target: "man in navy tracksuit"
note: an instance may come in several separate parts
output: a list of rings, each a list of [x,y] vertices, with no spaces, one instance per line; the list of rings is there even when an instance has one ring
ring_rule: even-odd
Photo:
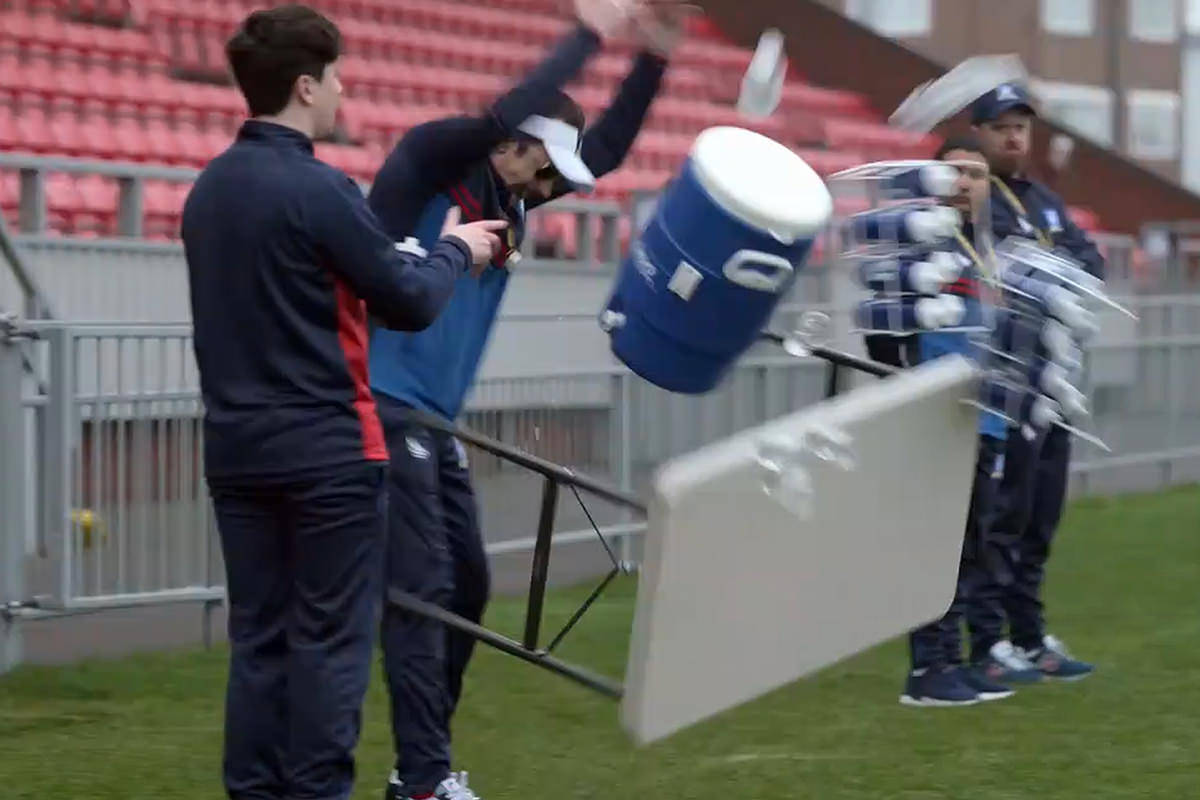
[[[1052,539],[1063,511],[1067,489],[1070,452],[1069,434],[1056,425],[1030,442],[1018,434],[1008,437],[1004,475],[998,494],[995,530],[1009,541],[1011,580],[997,593],[999,600],[989,600],[991,593],[969,607],[973,659],[987,663],[989,676],[1005,681],[1034,668],[1046,677],[1067,680],[1086,677],[1094,667],[1071,658],[1061,640],[1046,633],[1041,591]],[[1095,246],[1071,220],[1064,202],[1050,189],[1025,175],[1030,149],[1034,103],[1025,86],[1005,84],[979,98],[972,106],[972,120],[992,170],[992,229],[997,242],[1012,235],[1030,238],[1079,260],[1090,273],[1103,279],[1105,262]],[[1004,623],[1007,618],[1011,639],[1004,638]]]
[[[230,65],[251,112],[233,144],[200,174],[184,206],[182,226],[194,327],[194,347],[204,404],[205,472],[213,499],[226,570],[231,648],[224,741],[224,785],[233,800],[345,800],[351,793],[360,716],[377,617],[385,540],[387,448],[368,382],[367,309],[398,330],[426,328],[451,296],[456,280],[499,245],[497,222],[446,231],[423,259],[397,250],[351,179],[314,158],[312,138],[332,130],[341,91],[336,70],[341,41],[336,26],[310,8],[287,6],[249,15],[227,46]]]
[[[368,200],[391,235],[413,249],[428,247],[446,209],[459,208],[464,217],[499,216],[511,222],[505,248],[481,276],[458,279],[450,304],[436,322],[418,335],[375,330],[370,349],[372,379],[393,461],[388,559],[389,583],[474,621],[481,620],[489,594],[489,572],[464,450],[456,438],[421,424],[421,413],[455,421],[473,383],[515,261],[529,210],[561,195],[593,184],[595,178],[616,169],[629,151],[661,83],[666,63],[662,52],[641,51],[611,106],[594,126],[583,133],[583,111],[558,88],[573,79],[599,47],[609,21],[593,20],[581,11],[579,24],[564,38],[542,64],[480,116],[444,119],[413,128],[396,146],[376,177]],[[382,635],[397,760],[386,797],[474,798],[461,773],[451,773],[449,730],[475,640],[426,619],[395,610],[385,612]],[[653,29],[671,43],[678,34],[678,21],[670,16]]]
[[[990,567],[990,530],[995,491],[1008,427],[1003,419],[981,411],[979,448],[967,521],[956,595],[949,611],[942,618],[909,632],[911,666],[900,701],[909,706],[959,706],[1011,696],[1011,690],[988,679],[982,672],[963,666],[960,626],[966,601],[978,590],[992,582],[983,576]],[[943,143],[934,158],[955,164],[959,171],[955,194],[948,200],[967,219],[956,238],[956,250],[966,264],[960,279],[944,290],[963,299],[965,310],[962,326],[983,328],[987,323],[987,300],[981,296],[981,278],[994,267],[994,256],[977,243],[974,220],[987,209],[988,169],[978,143],[971,137],[954,137]],[[962,331],[930,331],[902,340],[899,349],[878,337],[870,337],[875,357],[897,366],[911,366],[951,354],[974,355],[970,335]]]

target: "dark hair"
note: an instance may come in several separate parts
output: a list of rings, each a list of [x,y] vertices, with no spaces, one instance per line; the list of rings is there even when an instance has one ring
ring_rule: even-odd
[[[341,35],[335,24],[317,11],[304,5],[292,4],[252,12],[226,44],[226,56],[237,84],[246,100],[251,116],[278,114],[287,106],[296,80],[304,74],[321,81],[326,67],[338,59],[341,49]]]
[[[960,150],[983,154],[983,149],[978,139],[974,136],[965,134],[948,137],[939,147],[933,156],[937,160],[943,160],[949,152],[956,150]]]
[[[585,115],[579,103],[563,91],[559,90],[554,93],[553,100],[546,115],[552,118],[566,123],[581,131],[585,126]]]

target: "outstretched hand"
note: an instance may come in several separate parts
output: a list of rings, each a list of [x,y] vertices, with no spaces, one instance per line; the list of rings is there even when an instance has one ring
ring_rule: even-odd
[[[642,0],[574,0],[575,12],[580,22],[604,39],[611,39],[621,36],[629,27],[637,6],[641,5]]]
[[[441,234],[441,238],[455,238],[464,243],[470,251],[472,262],[472,275],[478,276],[486,265],[492,261],[501,248],[501,240],[498,234],[509,226],[506,220],[482,220],[465,224],[461,224],[461,209],[455,204],[448,211],[444,221]]]
[[[634,9],[633,18],[633,29],[636,40],[644,48],[665,58],[669,57],[684,37],[686,20],[703,12],[699,7],[683,0],[641,0]]]

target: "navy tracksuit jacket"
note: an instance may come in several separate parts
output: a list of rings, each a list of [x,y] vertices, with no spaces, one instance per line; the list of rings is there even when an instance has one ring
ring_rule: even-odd
[[[386,446],[368,380],[367,309],[397,329],[420,330],[431,324],[470,263],[470,253],[460,241],[436,242],[425,260],[400,251],[378,224],[356,183],[313,157],[313,143],[299,131],[253,119],[243,125],[233,145],[204,169],[185,202],[182,233],[188,270],[196,355],[205,410],[205,469],[213,498],[227,574],[231,658],[226,711],[224,781],[230,798],[348,798],[353,784],[353,758],[379,600],[386,517]]]
[[[601,45],[597,35],[580,26],[566,36],[543,63],[481,116],[443,119],[413,128],[400,140],[374,180],[368,201],[391,236],[411,248],[430,246],[449,207],[460,207],[463,220],[508,218],[511,232],[507,247],[479,277],[460,276],[444,313],[427,329],[417,333],[394,331],[381,324],[372,333],[370,351],[372,387],[379,401],[392,462],[388,582],[442,606],[476,622],[481,618],[488,599],[488,568],[464,451],[454,438],[421,425],[413,411],[455,421],[474,382],[509,279],[507,257],[523,240],[526,213],[534,206],[512,196],[491,169],[488,155],[531,115],[553,112],[544,106],[555,90],[573,79]],[[458,699],[475,640],[398,611],[386,613],[382,633],[398,771],[409,795],[432,791],[450,770],[449,721]],[[656,56],[641,54],[608,110],[582,137],[580,154],[597,178],[617,168],[628,153],[660,85],[666,63]],[[555,195],[571,191],[564,183]]]
[[[1060,520],[1066,498],[1070,453],[1070,435],[1057,425],[1030,442],[1018,435],[1009,436],[1006,447],[1004,476],[998,491],[994,533],[1006,542],[1010,574],[1002,577],[1006,585],[994,592],[986,592],[967,610],[972,636],[972,658],[983,658],[991,646],[1003,638],[1006,618],[1012,643],[1027,650],[1041,649],[1045,628],[1041,590],[1053,536]],[[1029,237],[1079,260],[1090,273],[1103,279],[1105,266],[1103,257],[1081,229],[1070,220],[1065,204],[1052,190],[1033,180],[994,177],[991,198],[993,235],[998,242],[1009,236]]]

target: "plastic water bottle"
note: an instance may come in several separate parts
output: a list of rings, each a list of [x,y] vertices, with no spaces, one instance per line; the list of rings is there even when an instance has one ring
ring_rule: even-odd
[[[992,338],[993,347],[1022,363],[1029,364],[1039,357],[1057,363],[1069,371],[1077,369],[1081,365],[1082,354],[1070,330],[1059,321],[1035,314],[1022,314],[1010,309],[999,309],[995,316],[995,326]]]
[[[916,205],[905,205],[857,213],[849,218],[852,233],[859,241],[910,244],[928,244],[953,236],[961,224],[961,215],[957,210],[946,206]]]
[[[1076,420],[1088,416],[1088,411],[1086,397],[1071,380],[1071,371],[1062,365],[1045,359],[1038,359],[1030,371],[1031,385],[1058,403],[1064,417],[1070,420]]]
[[[1089,338],[1098,331],[1095,314],[1083,307],[1077,294],[1064,286],[1029,276],[1005,274],[1004,285],[1013,291],[1008,292],[1010,303],[1017,305],[1035,304],[1040,311],[1068,326],[1075,336],[1081,339]]]
[[[965,314],[965,305],[961,298],[950,295],[940,295],[936,297],[906,298],[889,298],[863,301],[856,309],[856,320],[860,329],[883,332],[908,333],[950,327],[960,324]]]
[[[899,292],[926,295],[937,295],[945,285],[958,279],[964,266],[955,253],[939,251],[927,254],[922,260],[917,261],[894,258],[865,259],[859,264],[858,277],[863,287],[878,292]]]
[[[1015,384],[1002,378],[998,379],[993,374],[984,379],[981,385],[982,402],[985,407],[998,411],[1022,426],[1027,425],[1039,430],[1044,430],[1050,426],[1063,421],[1062,409],[1054,399],[1038,392],[1023,384]]]
[[[953,194],[958,177],[958,170],[949,164],[936,162],[903,170],[881,182],[886,190],[898,195],[915,197],[936,198],[944,198]]]

